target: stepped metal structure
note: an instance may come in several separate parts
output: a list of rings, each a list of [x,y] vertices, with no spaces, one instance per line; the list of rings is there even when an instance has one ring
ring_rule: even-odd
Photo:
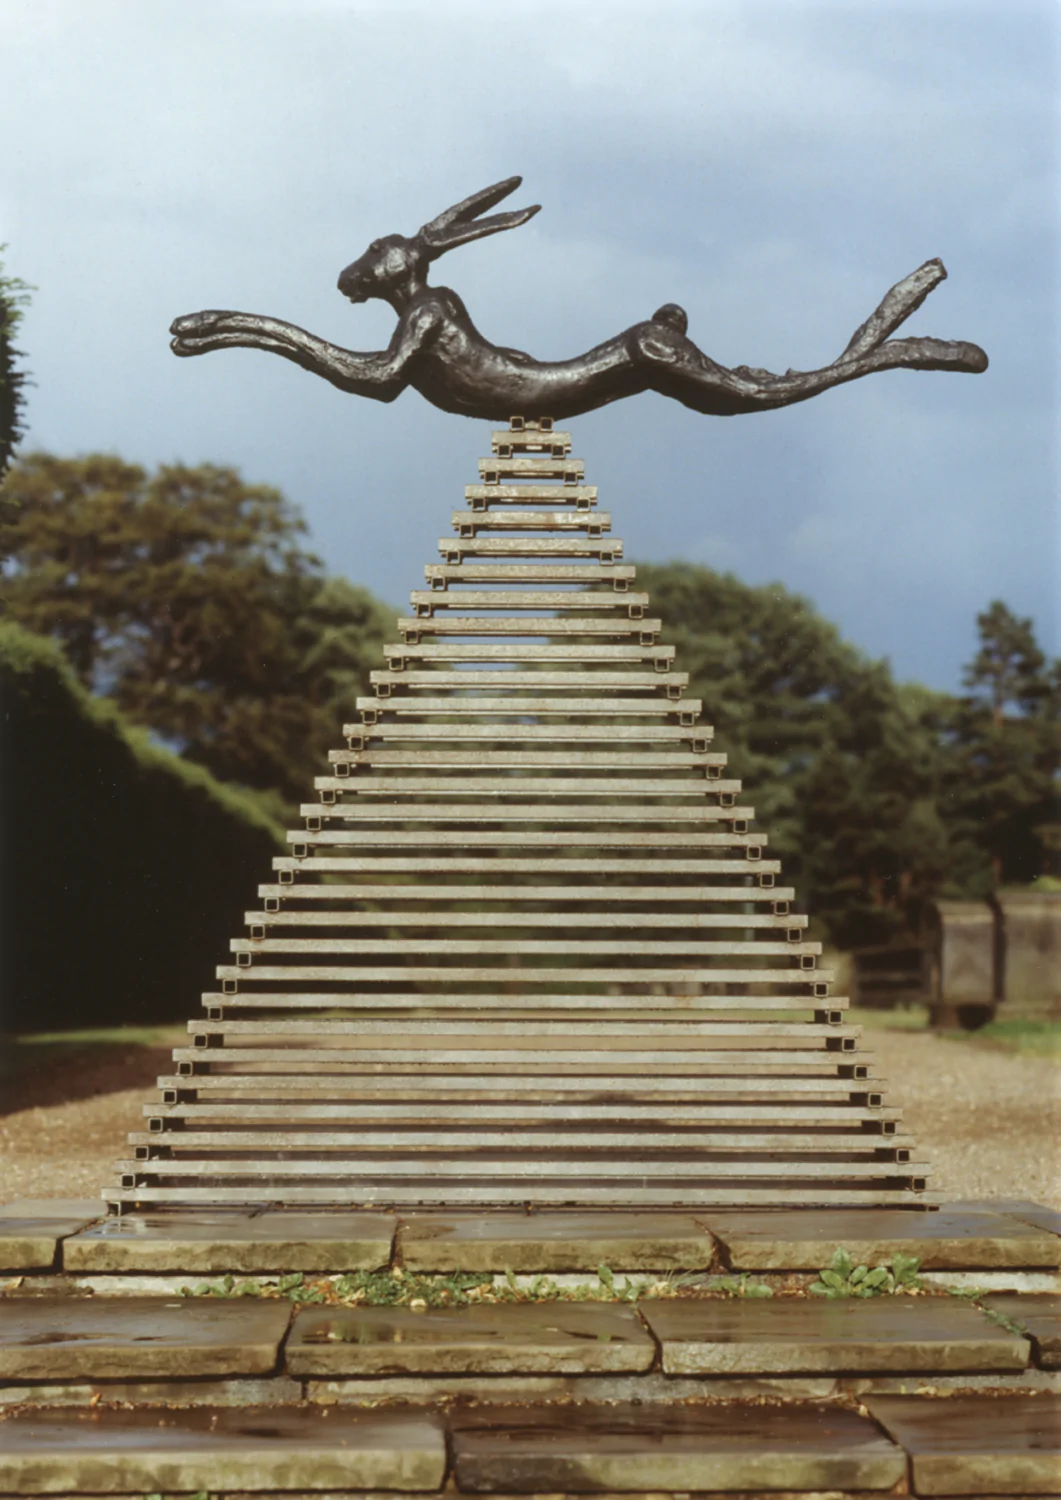
[[[794,899],[719,751],[660,628],[569,441],[551,422],[514,419],[494,442],[427,578],[358,711],[289,844],[233,952],[152,1104],[115,1188],[103,1192],[112,1207],[276,1203],[287,1205],[926,1205],[925,1173],[847,1023]]]

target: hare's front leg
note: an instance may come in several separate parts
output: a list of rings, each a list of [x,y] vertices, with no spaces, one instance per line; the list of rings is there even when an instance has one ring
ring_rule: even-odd
[[[327,342],[297,326],[267,316],[220,310],[206,310],[177,318],[171,326],[173,352],[182,357],[192,357],[218,349],[236,347],[251,348],[275,353],[318,375],[344,391],[388,402],[394,399],[409,382],[405,367],[413,350],[400,338],[401,328],[387,351],[358,353]]]

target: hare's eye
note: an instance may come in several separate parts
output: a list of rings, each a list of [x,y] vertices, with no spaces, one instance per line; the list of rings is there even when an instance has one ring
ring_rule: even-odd
[[[377,240],[372,242],[369,249],[373,252],[378,252],[382,247],[381,241]]]

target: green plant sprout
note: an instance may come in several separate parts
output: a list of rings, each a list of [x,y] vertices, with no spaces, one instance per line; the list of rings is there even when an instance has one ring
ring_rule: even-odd
[[[811,1294],[835,1300],[851,1298],[864,1298],[920,1290],[920,1259],[898,1252],[889,1260],[871,1269],[865,1264],[855,1265],[849,1252],[841,1246],[835,1250],[828,1264],[819,1271],[817,1280],[807,1288]]]

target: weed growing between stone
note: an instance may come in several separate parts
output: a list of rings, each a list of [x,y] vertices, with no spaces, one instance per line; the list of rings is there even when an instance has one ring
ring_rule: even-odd
[[[560,1283],[544,1274],[522,1281],[509,1269],[501,1277],[483,1273],[428,1274],[407,1272],[400,1268],[350,1272],[337,1276],[308,1278],[299,1272],[266,1282],[255,1278],[237,1279],[232,1275],[180,1289],[182,1296],[285,1298],[299,1304],[442,1307],[552,1301],[634,1303],[644,1298],[674,1297],[687,1292],[741,1296],[771,1296],[770,1288],[748,1277],[710,1277],[700,1272],[657,1278],[618,1277],[607,1265],[599,1266],[596,1282]]]
[[[919,1291],[921,1286],[919,1275],[920,1259],[899,1252],[891,1259],[871,1269],[863,1264],[856,1266],[849,1252],[844,1247],[838,1247],[827,1266],[818,1271],[818,1280],[807,1288],[811,1294],[833,1299],[866,1298],[903,1292]]]

